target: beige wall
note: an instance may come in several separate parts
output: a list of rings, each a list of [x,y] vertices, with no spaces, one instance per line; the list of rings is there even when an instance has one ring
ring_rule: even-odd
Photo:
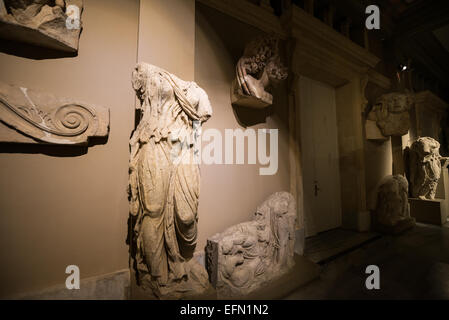
[[[0,157],[0,262],[0,297],[66,283],[65,267],[70,264],[78,264],[83,278],[128,268],[128,249],[125,243],[127,231],[128,202],[126,193],[128,170],[128,141],[134,122],[133,108],[134,96],[130,83],[130,75],[137,56],[138,0],[85,0],[85,9],[83,15],[84,28],[81,34],[78,57],[69,58],[33,60],[0,53],[0,81],[45,91],[63,97],[68,97],[111,108],[111,131],[107,144],[94,146],[85,154],[66,157],[67,149],[61,148],[51,149],[59,156],[41,154],[41,150],[49,150],[48,146],[30,149],[40,153],[5,153],[4,145]]]
[[[267,196],[276,191],[289,191],[288,113],[287,93],[285,87],[279,88],[275,100],[275,105],[269,110],[255,110],[233,109],[230,100],[230,85],[235,75],[235,64],[240,57],[247,42],[260,33],[255,29],[214,10],[197,3],[196,14],[195,45],[195,80],[208,94],[214,113],[211,119],[205,123],[203,130],[210,128],[219,129],[224,138],[224,129],[244,128],[243,123],[250,124],[247,128],[274,128],[279,129],[279,166],[277,174],[272,176],[259,176],[259,165],[216,165],[201,165],[201,189],[199,209],[199,236],[197,249],[203,250],[208,237],[218,232],[224,231],[227,227],[250,219],[256,208]],[[253,121],[258,119],[260,123],[256,124],[249,123],[250,119]]]
[[[365,151],[365,167],[366,181],[367,203],[367,207],[370,211],[375,209],[377,193],[377,184],[386,176],[392,174],[392,161],[393,163],[392,152],[391,139],[384,141],[374,141],[365,139],[364,149]],[[374,84],[369,82],[365,90],[365,95],[368,102],[367,110],[364,110],[366,115],[368,110],[375,102],[378,97],[388,90],[381,88]]]
[[[139,35],[138,52],[138,62],[147,62],[167,70],[184,80],[193,80],[194,76],[195,36],[195,0],[140,0],[140,7]]]
[[[199,235],[198,250],[203,250],[208,237],[232,225],[250,219],[256,207],[272,192],[289,189],[288,135],[287,95],[285,85],[277,89],[274,107],[260,111],[233,109],[230,102],[230,85],[234,75],[234,67],[247,41],[258,35],[259,31],[199,4],[192,0],[146,1],[128,0],[86,0],[83,16],[84,29],[81,35],[78,57],[36,60],[0,53],[0,81],[32,88],[111,108],[111,131],[107,143],[90,147],[86,153],[68,148],[43,146],[12,148],[3,146],[0,155],[0,237],[1,243],[0,298],[63,284],[66,278],[65,269],[70,263],[80,266],[81,279],[128,268],[128,248],[126,244],[128,208],[126,189],[128,176],[128,140],[134,127],[134,94],[130,82],[131,71],[137,60],[158,65],[186,80],[195,80],[208,94],[215,113],[203,128],[217,128],[224,135],[224,129],[245,128],[279,128],[279,161],[277,174],[272,176],[259,176],[260,165],[201,165],[201,189],[199,213]]]

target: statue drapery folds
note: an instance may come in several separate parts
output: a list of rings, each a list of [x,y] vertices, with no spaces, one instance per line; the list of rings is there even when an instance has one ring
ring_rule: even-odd
[[[192,258],[196,244],[198,218],[197,214],[200,185],[199,168],[195,158],[195,144],[201,124],[211,116],[212,111],[207,94],[194,82],[184,81],[162,69],[146,63],[138,63],[133,73],[132,83],[140,102],[138,106],[141,111],[140,121],[130,140],[129,187],[130,213],[135,219],[134,234],[136,271],[140,285],[151,289],[157,297],[172,296],[176,297],[191,292],[200,292],[208,286],[207,272]]]

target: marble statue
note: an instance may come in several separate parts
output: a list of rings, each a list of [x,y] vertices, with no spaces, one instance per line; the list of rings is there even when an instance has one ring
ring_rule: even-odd
[[[278,38],[271,37],[259,37],[250,42],[245,48],[244,53],[237,63],[236,70],[236,79],[233,81],[231,89],[231,102],[236,105],[255,108],[263,108],[272,105],[273,99],[270,89],[281,80],[285,80],[288,74],[286,69],[281,63],[278,51]]]
[[[392,136],[401,136],[406,134],[410,128],[410,118],[409,111],[413,104],[413,94],[393,92],[393,93],[384,94],[379,97],[368,115],[368,120],[376,121],[376,123],[380,130],[383,136],[387,137]]]
[[[87,145],[90,137],[106,138],[109,133],[109,109],[77,101],[73,99],[56,97],[51,94],[23,87],[0,83],[0,142],[17,143],[42,144]]]
[[[411,189],[411,193],[413,197],[423,199],[434,199],[435,197],[436,191],[441,174],[441,161],[447,160],[439,154],[440,143],[431,137],[420,137],[411,145],[409,154],[410,164],[409,170]]]
[[[294,264],[294,252],[296,209],[296,204],[292,195],[287,192],[278,192],[273,194],[258,207],[252,221],[241,223],[231,227],[223,232],[208,239],[206,250],[206,264],[211,282],[216,289],[219,297],[229,297],[246,295],[275,279],[290,269]]]
[[[130,214],[136,218],[134,229],[134,241],[136,248],[135,260],[139,286],[150,291],[159,298],[180,298],[201,293],[210,286],[205,268],[192,258],[197,240],[198,203],[200,187],[200,176],[198,163],[194,161],[197,135],[200,125],[213,114],[207,93],[194,82],[184,81],[160,68],[146,63],[138,63],[132,74],[132,84],[140,103],[137,108],[141,111],[141,118],[130,140],[129,184]]]
[[[0,37],[6,39],[21,42],[68,52],[77,52],[79,38],[82,26],[81,23],[81,15],[83,7],[83,0],[0,0]]]
[[[408,202],[408,183],[405,177],[401,175],[396,175],[392,176],[386,176],[379,184],[377,190],[377,195],[376,206],[374,214],[374,226],[379,225],[386,227],[394,227],[401,223],[403,223],[411,220]]]

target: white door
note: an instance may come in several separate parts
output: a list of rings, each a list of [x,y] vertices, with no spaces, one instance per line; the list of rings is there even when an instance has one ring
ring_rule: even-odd
[[[335,89],[323,83],[301,76],[299,81],[300,111],[301,151],[303,171],[304,203],[304,213],[305,233],[306,237],[314,234],[341,226],[341,207],[337,126],[335,95]]]

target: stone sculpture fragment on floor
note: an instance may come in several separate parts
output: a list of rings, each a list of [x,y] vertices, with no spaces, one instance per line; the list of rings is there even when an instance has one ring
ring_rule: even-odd
[[[409,165],[409,170],[411,189],[411,193],[414,198],[427,199],[434,199],[442,170],[441,161],[445,162],[447,159],[439,154],[440,143],[431,137],[421,137],[411,145],[409,155],[410,162]]]
[[[377,194],[375,211],[373,213],[373,229],[381,232],[394,234],[399,233],[415,225],[415,219],[410,217],[410,214],[408,200],[408,181],[403,175],[395,175],[393,176],[387,176],[381,180],[377,188]]]
[[[0,83],[0,142],[17,143],[44,144],[87,145],[90,137],[106,138],[109,133],[109,109],[77,101],[73,99],[55,97],[54,95],[22,87]]]
[[[145,290],[150,290],[157,298],[183,298],[205,292],[210,286],[205,268],[192,258],[196,246],[200,179],[198,163],[195,159],[196,144],[201,124],[212,116],[212,109],[206,92],[194,82],[185,81],[152,64],[138,63],[132,75],[132,84],[140,103],[137,108],[141,111],[140,121],[130,140],[129,184],[130,214],[135,220],[132,243],[135,249],[135,261],[138,284]]]
[[[239,60],[236,67],[236,77],[231,86],[231,103],[235,105],[254,108],[264,108],[272,105],[273,101],[271,90],[279,81],[286,79],[288,75],[287,70],[281,63],[278,48],[279,39],[269,36],[264,37],[259,37],[251,41],[245,48],[243,56]]]
[[[77,52],[79,38],[82,26],[81,20],[81,16],[83,8],[83,0],[0,0],[0,38],[19,42],[23,42],[34,45],[69,52]]]
[[[258,207],[253,220],[230,227],[225,231],[208,239],[206,250],[206,264],[212,285],[216,288],[218,297],[236,297],[246,295],[267,284],[286,272],[294,265],[294,248],[295,236],[296,204],[292,195],[287,192],[278,192],[273,194]]]

